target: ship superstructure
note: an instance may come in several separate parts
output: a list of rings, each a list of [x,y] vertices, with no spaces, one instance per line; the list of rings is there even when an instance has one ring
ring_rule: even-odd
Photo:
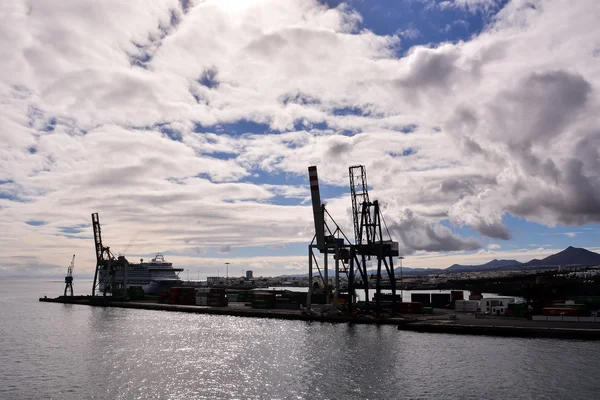
[[[146,262],[142,259],[139,264],[128,263],[127,272],[127,286],[142,286],[145,294],[158,294],[166,289],[173,286],[177,286],[181,284],[181,280],[178,275],[183,269],[173,267],[171,262],[167,262],[162,254],[157,253],[151,261]],[[123,280],[123,274],[117,274],[116,281],[119,285]]]

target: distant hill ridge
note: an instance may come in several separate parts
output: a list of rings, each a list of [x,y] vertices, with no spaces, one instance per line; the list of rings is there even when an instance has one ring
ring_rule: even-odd
[[[522,263],[516,260],[515,260],[495,259],[487,263],[479,265],[466,265],[454,264],[444,270],[447,272],[460,272],[464,270],[484,270],[495,269],[499,267],[510,266],[521,265]]]
[[[541,260],[534,259],[523,265],[529,266],[548,265],[548,266],[571,265],[589,265],[600,264],[600,254],[588,250],[583,248],[577,248],[571,246],[558,253],[549,256]]]
[[[399,276],[401,272],[403,275],[414,275],[444,273],[468,272],[487,271],[496,271],[516,269],[537,268],[544,266],[564,266],[587,265],[600,265],[600,254],[588,250],[584,248],[578,248],[570,246],[564,250],[543,259],[533,259],[526,263],[522,263],[516,260],[495,259],[487,263],[479,265],[468,265],[454,264],[449,267],[444,269],[436,268],[417,268],[403,267],[401,271],[400,268],[395,268],[395,275]],[[307,276],[307,274],[302,274],[298,275],[287,275],[287,277],[296,277]],[[329,276],[334,277],[335,271],[329,271]],[[370,269],[369,274],[376,273],[376,270]]]

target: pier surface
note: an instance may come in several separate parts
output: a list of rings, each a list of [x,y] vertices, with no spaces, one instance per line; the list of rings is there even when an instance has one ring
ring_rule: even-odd
[[[268,318],[319,322],[364,324],[395,325],[400,330],[431,333],[467,334],[512,337],[527,337],[596,340],[600,340],[600,323],[556,322],[534,321],[523,318],[478,318],[473,314],[455,314],[447,310],[438,310],[440,314],[432,316],[418,316],[412,315],[376,318],[369,315],[354,315],[334,314],[323,312],[316,308],[315,313],[307,313],[300,310],[280,309],[254,309],[242,303],[231,302],[227,307],[218,307],[187,305],[163,304],[148,300],[144,301],[109,301],[105,303],[101,297],[81,296],[67,297],[62,296],[55,298],[40,298],[39,301],[57,303],[105,307],[127,308],[178,312],[258,318]]]
[[[400,324],[397,329],[416,332],[464,334],[510,337],[551,338],[570,339],[600,340],[600,323],[560,322],[536,321],[523,318],[503,318],[491,317],[479,318],[472,314],[457,314],[455,319],[442,320],[438,319],[428,320],[424,319],[406,324]]]
[[[255,309],[246,306],[242,303],[231,302],[227,307],[218,307],[187,305],[163,304],[147,301],[130,301],[126,302],[118,301],[110,301],[104,304],[101,297],[94,299],[88,296],[83,296],[71,298],[62,296],[57,298],[40,298],[39,301],[44,302],[87,305],[92,306],[126,308],[194,313],[202,314],[223,315],[242,317],[267,318],[321,322],[340,323],[368,324],[391,325],[398,325],[407,319],[401,317],[385,318],[376,318],[371,316],[334,314],[322,313],[317,309],[314,314],[309,314],[300,310],[282,309]]]

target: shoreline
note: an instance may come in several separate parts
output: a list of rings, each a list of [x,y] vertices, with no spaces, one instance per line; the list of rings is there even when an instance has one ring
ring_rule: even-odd
[[[600,340],[600,327],[596,329],[564,327],[556,326],[544,326],[534,327],[526,326],[478,325],[474,325],[459,323],[432,323],[419,321],[411,323],[399,325],[398,330],[422,333],[443,334],[455,334],[484,336],[507,337],[536,338],[545,338],[579,340]],[[555,321],[549,324],[557,324]]]
[[[411,314],[406,317],[384,317],[378,318],[367,315],[339,315],[315,312],[311,315],[300,310],[280,309],[255,309],[248,307],[243,303],[231,303],[225,307],[218,307],[187,305],[162,304],[146,301],[108,301],[105,305],[101,297],[92,300],[91,296],[77,296],[70,298],[61,296],[56,298],[39,298],[39,302],[82,305],[100,307],[110,307],[216,315],[221,315],[251,318],[265,318],[314,322],[380,325],[388,325],[397,326],[397,330],[410,332],[474,335],[504,337],[542,338],[592,340],[600,340],[600,324],[535,321],[528,320],[479,318],[469,315],[460,314],[457,319],[450,319],[450,315],[446,315],[447,319],[442,315],[426,319],[419,319]]]
[[[230,303],[230,305],[225,307],[216,307],[192,305],[186,305],[164,304],[135,301],[124,302],[118,301],[109,301],[106,305],[99,298],[97,302],[92,302],[90,297],[67,299],[61,296],[57,298],[39,298],[40,302],[82,305],[101,307],[128,308],[161,311],[194,313],[198,314],[221,315],[254,318],[264,318],[307,321],[312,322],[346,323],[357,324],[388,325],[398,326],[406,319],[403,318],[376,318],[367,316],[330,315],[323,313],[308,314],[304,313],[300,310],[280,309],[255,309],[244,306],[244,303]]]

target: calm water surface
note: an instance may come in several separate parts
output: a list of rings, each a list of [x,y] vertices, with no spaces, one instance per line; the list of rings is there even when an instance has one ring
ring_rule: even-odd
[[[150,311],[39,303],[36,299],[44,294],[54,297],[62,292],[64,283],[0,280],[0,399],[404,399],[600,399],[600,346],[599,342],[503,338],[401,332],[389,327],[339,325]],[[81,289],[75,281],[76,292]]]

